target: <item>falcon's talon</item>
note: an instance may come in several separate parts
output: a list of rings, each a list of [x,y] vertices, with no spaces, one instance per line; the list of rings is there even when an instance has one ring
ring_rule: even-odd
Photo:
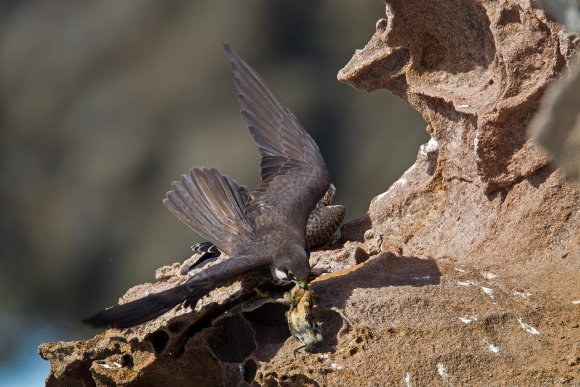
[[[191,248],[193,251],[202,253],[205,252],[210,252],[210,249],[215,246],[213,243],[205,241],[206,242],[202,242],[196,243],[195,244],[191,246]]]
[[[267,298],[271,295],[270,294],[268,291],[264,291],[258,288],[259,287],[254,287],[254,289],[253,289],[256,293],[256,295],[260,298]]]

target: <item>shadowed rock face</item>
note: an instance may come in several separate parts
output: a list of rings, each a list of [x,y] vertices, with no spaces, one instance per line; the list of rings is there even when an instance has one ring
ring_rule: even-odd
[[[578,188],[550,165],[548,156],[527,141],[526,128],[546,87],[562,71],[577,48],[570,49],[571,38],[526,1],[387,1],[387,18],[379,21],[375,35],[339,73],[339,79],[363,90],[389,89],[423,114],[431,140],[420,148],[415,164],[384,193],[373,199],[367,215],[342,227],[342,245],[311,254],[312,270],[321,276],[311,285],[320,299],[314,315],[322,323],[323,342],[310,353],[291,354],[299,344],[291,339],[282,316],[285,308],[274,299],[252,301],[212,322],[204,321],[176,359],[169,354],[180,334],[239,290],[238,285],[213,291],[194,311],[178,308],[155,320],[128,331],[109,330],[83,343],[48,343],[40,346],[40,355],[52,362],[48,385],[84,380],[101,386],[110,383],[175,385],[184,380],[201,385],[258,383],[262,385],[345,385],[510,384],[532,385],[580,382],[579,343],[580,274]],[[123,302],[174,285],[180,278],[178,263],[157,272],[166,282],[138,286],[127,293]]]

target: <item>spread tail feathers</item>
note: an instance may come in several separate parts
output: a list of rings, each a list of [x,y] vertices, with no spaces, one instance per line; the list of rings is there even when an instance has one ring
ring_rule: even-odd
[[[182,285],[157,293],[152,294],[140,299],[106,309],[84,320],[85,323],[98,327],[104,326],[122,329],[131,327],[153,319],[166,312],[186,299],[190,300],[192,305],[207,292],[202,286],[197,289],[193,289],[185,285]]]
[[[201,168],[194,167],[178,181],[172,184],[173,190],[168,192],[163,202],[166,207],[184,223],[200,235],[214,244],[221,250],[229,255],[234,255],[242,243],[253,237],[253,227],[250,221],[245,217],[244,208],[248,198],[247,190],[236,183],[233,179],[222,175],[215,169]]]

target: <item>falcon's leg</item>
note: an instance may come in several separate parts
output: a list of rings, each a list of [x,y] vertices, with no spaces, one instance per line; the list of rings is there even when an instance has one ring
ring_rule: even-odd
[[[256,294],[259,298],[265,298],[269,297],[270,293],[267,291],[262,290],[258,287],[256,287],[252,290],[254,290]]]

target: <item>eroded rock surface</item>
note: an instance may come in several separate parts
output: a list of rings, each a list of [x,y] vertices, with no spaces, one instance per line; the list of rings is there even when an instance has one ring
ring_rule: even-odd
[[[313,313],[322,324],[323,343],[311,353],[292,354],[298,343],[290,337],[283,315],[284,307],[278,299],[253,300],[213,321],[200,321],[201,316],[239,291],[235,286],[212,292],[193,312],[181,307],[143,326],[123,331],[109,330],[85,342],[44,344],[39,351],[53,366],[47,384],[67,383],[145,385],[382,385],[547,385],[580,383],[580,275],[578,187],[549,164],[549,157],[530,142],[525,131],[547,86],[564,70],[577,47],[563,44],[562,28],[525,1],[448,1],[388,0],[386,18],[378,21],[376,33],[339,73],[339,79],[363,90],[387,89],[400,96],[423,115],[432,139],[419,150],[416,163],[388,190],[372,200],[368,214],[342,227],[342,245],[313,253],[311,263],[320,277],[311,285],[321,300]],[[173,285],[180,278],[179,263],[157,272],[166,281],[134,288],[125,296],[126,300]],[[199,324],[199,332],[186,342],[182,356],[170,356],[176,340],[192,324]]]

